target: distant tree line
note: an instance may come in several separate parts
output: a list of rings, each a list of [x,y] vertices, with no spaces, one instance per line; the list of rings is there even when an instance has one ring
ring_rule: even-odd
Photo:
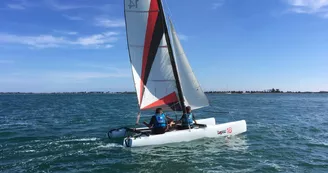
[[[237,94],[243,94],[248,93],[246,94],[257,93],[328,93],[328,91],[313,92],[309,91],[302,92],[300,91],[285,91],[287,92],[282,91],[279,89],[272,88],[272,89],[265,90],[261,91],[207,91],[204,93],[221,93],[228,94],[226,93]]]
[[[53,92],[45,93],[29,92],[0,92],[0,94],[47,94],[51,95],[68,94],[135,94],[135,92],[128,91],[120,92],[101,91],[94,91],[86,92],[88,91],[83,91],[81,92]]]
[[[54,95],[65,94],[134,94],[137,92],[129,91],[119,92],[101,91],[92,91],[86,92],[88,91],[84,91],[80,92],[59,92],[43,93],[25,92],[0,92],[0,95],[7,94],[50,94]],[[309,91],[304,92],[298,91],[285,91],[287,92],[282,91],[279,89],[272,88],[272,89],[260,91],[207,91],[204,93],[216,93],[221,94],[219,93],[225,94],[229,93],[234,94],[242,94],[263,93],[328,93],[328,91],[313,92]]]

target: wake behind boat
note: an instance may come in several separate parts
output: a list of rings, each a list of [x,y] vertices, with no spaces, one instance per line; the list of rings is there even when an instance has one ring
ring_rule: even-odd
[[[153,110],[160,107],[167,111],[181,112],[185,110],[186,106],[190,106],[194,110],[209,106],[208,100],[196,78],[190,66],[179,39],[171,21],[169,19],[170,27],[167,26],[166,19],[161,0],[125,0],[125,15],[127,38],[130,59],[133,77],[139,105],[140,111],[147,110]],[[214,118],[207,119],[198,119],[194,129],[179,130],[173,129],[163,134],[154,135],[149,128],[123,128],[111,130],[107,133],[109,137],[126,137],[123,141],[123,145],[127,147],[132,147],[172,143],[188,141],[209,137],[221,137],[229,135],[236,135],[247,131],[245,120],[221,124],[217,124]]]

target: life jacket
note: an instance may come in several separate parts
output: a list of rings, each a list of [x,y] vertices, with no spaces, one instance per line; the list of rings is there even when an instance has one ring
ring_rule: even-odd
[[[192,113],[187,113],[185,114],[184,115],[184,116],[182,120],[182,126],[190,126],[188,125],[192,126],[193,124],[193,117]]]
[[[154,128],[162,128],[167,126],[166,118],[164,114],[156,114],[155,117],[156,120],[154,124]]]

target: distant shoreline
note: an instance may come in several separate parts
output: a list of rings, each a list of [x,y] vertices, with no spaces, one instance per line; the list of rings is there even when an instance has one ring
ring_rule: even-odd
[[[209,94],[316,94],[314,93],[319,94],[328,93],[328,91],[324,91],[314,92],[308,91],[304,92],[298,91],[289,91],[285,92],[281,91],[277,92],[267,91],[207,91],[204,93]],[[77,94],[75,95],[82,94],[90,95],[95,94],[137,94],[134,92],[129,91],[121,92],[110,92],[96,91],[93,91],[89,92],[48,92],[50,93],[42,92],[0,92],[0,95],[11,95],[30,94],[35,94],[54,95],[73,94]]]

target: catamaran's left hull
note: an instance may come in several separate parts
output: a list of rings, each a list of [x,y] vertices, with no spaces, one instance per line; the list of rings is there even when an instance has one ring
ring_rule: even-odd
[[[209,125],[205,128],[201,128],[182,130],[177,130],[169,132],[159,135],[141,136],[137,137],[129,137],[125,138],[123,142],[123,146],[128,147],[136,147],[152,145],[158,145],[170,143],[186,142],[203,138],[213,138],[220,137],[237,135],[243,133],[247,131],[246,123],[245,119],[240,121],[238,121],[221,124]]]

